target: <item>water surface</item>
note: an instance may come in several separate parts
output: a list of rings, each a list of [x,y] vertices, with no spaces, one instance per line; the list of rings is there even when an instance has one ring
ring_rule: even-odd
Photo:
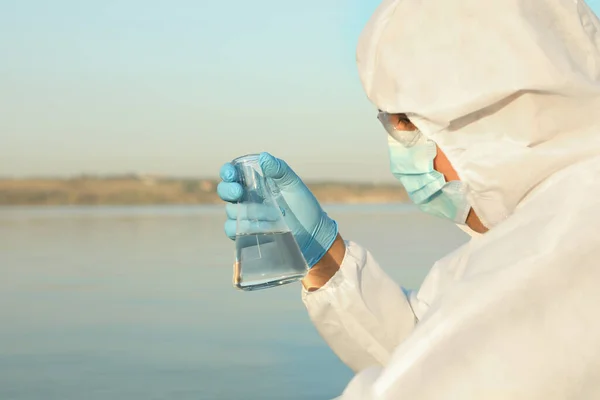
[[[235,291],[231,285],[234,244],[223,235],[224,214],[221,206],[103,207],[0,208],[0,400],[35,400],[240,399],[329,399],[339,395],[353,374],[329,349],[309,321],[300,298],[300,284],[250,293]],[[406,287],[417,287],[435,260],[465,241],[465,235],[451,224],[419,213],[409,206],[330,206],[326,210],[339,221],[341,234],[369,248],[387,272]]]

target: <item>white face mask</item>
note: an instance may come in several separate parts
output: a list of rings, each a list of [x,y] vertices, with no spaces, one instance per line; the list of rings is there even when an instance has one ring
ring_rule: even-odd
[[[403,185],[412,201],[424,212],[453,221],[458,224],[465,224],[469,212],[471,208],[466,197],[467,186],[462,181],[455,181],[447,182],[442,174],[434,169],[433,161],[437,153],[436,143],[426,138],[420,131],[399,131],[394,129],[393,125],[388,123],[389,117],[381,112],[379,117],[389,135],[388,140],[390,159],[390,168],[392,173]]]

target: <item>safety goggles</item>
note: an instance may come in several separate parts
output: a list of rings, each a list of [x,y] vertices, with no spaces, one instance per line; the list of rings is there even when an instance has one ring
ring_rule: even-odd
[[[379,110],[377,117],[388,134],[397,141],[407,148],[411,147],[418,143],[423,136],[419,129],[412,130],[405,130],[397,129],[398,126],[411,123],[409,119],[403,114],[392,114]]]

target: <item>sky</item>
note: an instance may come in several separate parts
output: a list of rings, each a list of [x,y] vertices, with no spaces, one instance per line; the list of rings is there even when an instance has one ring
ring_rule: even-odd
[[[13,177],[135,173],[216,178],[222,164],[240,155],[266,151],[286,160],[305,180],[391,181],[385,136],[372,105],[362,91],[355,64],[355,48],[359,34],[380,0],[307,0],[291,2],[276,0],[105,0],[98,2],[75,0],[0,0],[0,176]],[[598,13],[600,0],[587,1]]]

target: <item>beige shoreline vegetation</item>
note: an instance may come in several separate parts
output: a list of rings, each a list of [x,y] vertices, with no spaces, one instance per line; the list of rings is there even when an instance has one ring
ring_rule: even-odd
[[[81,177],[66,179],[0,179],[0,206],[21,205],[147,205],[170,204],[218,204],[223,203],[216,194],[217,181],[205,179],[187,179],[139,176],[128,175],[111,177]],[[319,200],[324,203],[356,204],[367,203],[394,203],[407,201],[406,193],[399,184],[381,184],[324,182],[307,184]]]

